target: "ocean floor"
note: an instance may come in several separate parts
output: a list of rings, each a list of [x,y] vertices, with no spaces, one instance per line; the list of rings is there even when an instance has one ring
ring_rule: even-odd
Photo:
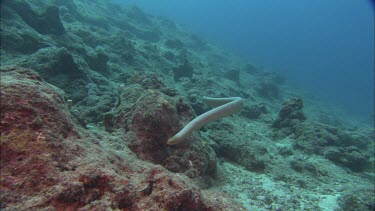
[[[374,210],[374,132],[373,117],[359,123],[346,117],[340,109],[310,96],[288,85],[287,78],[263,69],[260,65],[242,59],[183,28],[171,20],[146,14],[136,6],[124,7],[102,0],[49,0],[43,1],[21,0],[1,0],[1,151],[0,210],[357,210]],[[195,117],[211,109],[203,100],[203,96],[216,97],[243,97],[243,106],[240,112],[210,123],[195,131],[178,145],[168,145],[166,141]]]

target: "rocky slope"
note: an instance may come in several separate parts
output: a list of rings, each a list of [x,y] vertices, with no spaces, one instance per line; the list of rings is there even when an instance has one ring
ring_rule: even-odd
[[[195,35],[185,31],[171,20],[146,14],[136,7],[124,7],[102,0],[50,0],[46,1],[2,0],[1,5],[1,168],[1,210],[25,210],[30,209],[53,210],[63,209],[84,210],[292,210],[331,210],[335,209],[354,210],[374,210],[374,130],[370,127],[351,128],[316,120],[319,113],[330,112],[315,106],[316,112],[304,112],[306,100],[284,84],[284,79],[276,74],[263,71],[260,67],[238,58]],[[201,100],[202,96],[222,97],[239,96],[246,100],[241,113],[210,124],[192,135],[186,143],[170,147],[165,142],[191,119],[209,109]],[[337,117],[328,115],[332,120]]]

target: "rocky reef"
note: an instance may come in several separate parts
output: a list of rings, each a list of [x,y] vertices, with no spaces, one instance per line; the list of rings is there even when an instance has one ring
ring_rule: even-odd
[[[1,79],[0,206],[1,210],[302,210],[374,210],[374,129],[370,126],[362,125],[355,127],[318,121],[316,117],[330,111],[285,84],[282,76],[265,70],[214,45],[199,36],[185,31],[176,22],[147,14],[135,6],[126,7],[103,0],[52,0],[40,1],[18,0],[1,0]],[[192,134],[187,142],[173,146],[167,145],[167,140],[195,117],[210,109],[202,100],[202,96],[221,97],[239,96],[245,99],[243,108],[240,113],[209,124]],[[340,119],[333,113],[326,118]]]
[[[202,209],[207,210],[217,210],[236,208],[241,210],[241,206],[227,199],[224,193],[220,196],[212,193],[203,193],[189,177],[194,178],[215,173],[216,162],[213,150],[208,147],[194,146],[175,149],[169,149],[162,142],[158,147],[158,142],[152,143],[150,134],[138,132],[142,130],[162,134],[155,126],[161,125],[151,121],[146,126],[135,121],[134,132],[107,136],[100,134],[100,130],[90,132],[75,123],[74,118],[67,107],[66,96],[62,90],[44,81],[40,75],[31,70],[19,68],[1,69],[2,79],[1,92],[1,206],[3,210],[20,210],[48,208],[69,209],[75,210],[80,209],[129,209],[133,210],[168,209],[177,209],[182,208],[186,210]],[[145,100],[154,98],[146,93]],[[142,106],[144,101],[139,101],[137,105]],[[173,115],[166,115],[166,118],[173,118]],[[159,163],[167,168],[155,165]],[[120,126],[122,121],[116,121]],[[120,112],[119,115],[127,115]],[[135,117],[139,114],[134,112]],[[164,150],[166,155],[162,156]]]

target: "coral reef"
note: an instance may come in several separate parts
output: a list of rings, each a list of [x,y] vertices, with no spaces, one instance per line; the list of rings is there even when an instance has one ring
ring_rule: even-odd
[[[166,18],[149,15],[136,6],[125,7],[106,0],[51,0],[41,1],[19,0],[1,0],[1,72],[0,95],[1,99],[0,182],[0,210],[7,210],[372,210],[374,206],[374,128],[367,125],[349,126],[331,110],[312,97],[302,95],[286,84],[283,77],[242,59],[194,34],[184,31],[180,25]],[[178,145],[168,145],[167,140],[197,116],[211,110],[202,99],[202,95],[220,98],[240,96],[244,103],[242,111],[204,126],[187,137],[187,141]]]

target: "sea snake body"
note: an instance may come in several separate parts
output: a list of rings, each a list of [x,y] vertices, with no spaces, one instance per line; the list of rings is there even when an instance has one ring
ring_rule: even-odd
[[[238,112],[242,109],[243,101],[241,97],[221,98],[217,98],[203,97],[203,101],[207,104],[215,107],[217,107],[198,116],[187,124],[187,125],[176,134],[167,140],[167,145],[175,145],[180,143],[184,141],[186,137],[190,135],[194,131],[211,122],[225,117]]]

